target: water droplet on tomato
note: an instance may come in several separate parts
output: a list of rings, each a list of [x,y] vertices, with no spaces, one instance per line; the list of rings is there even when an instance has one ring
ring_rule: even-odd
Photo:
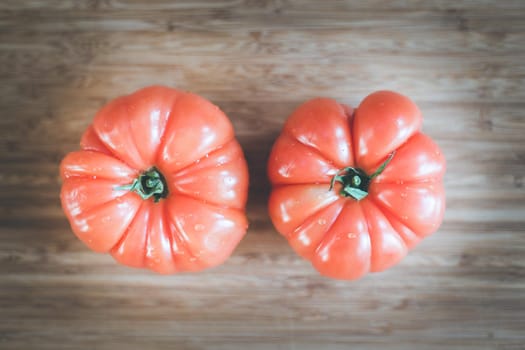
[[[357,238],[358,235],[355,233],[348,233],[347,236],[350,240],[351,239]]]
[[[324,225],[326,224],[326,220],[323,218],[321,218],[317,220],[317,223],[320,225]]]
[[[204,230],[205,226],[202,224],[198,224],[194,225],[194,230],[196,231],[200,231]]]
[[[224,184],[230,186],[235,185],[236,181],[236,179],[234,177],[228,176],[223,179]]]
[[[283,177],[288,178],[290,175],[291,165],[287,164],[289,165],[285,165],[281,166],[278,170],[278,173]]]
[[[310,238],[306,235],[303,233],[302,233],[298,236],[298,240],[305,246],[309,246],[311,242]]]
[[[319,255],[321,259],[321,261],[326,262],[330,259],[330,255],[328,251],[325,248],[324,251],[323,249]]]

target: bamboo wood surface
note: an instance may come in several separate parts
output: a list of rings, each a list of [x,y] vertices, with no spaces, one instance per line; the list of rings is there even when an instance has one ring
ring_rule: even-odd
[[[525,349],[525,12],[525,0],[481,1],[366,1],[116,0],[84,1],[4,0],[0,2],[0,328],[0,349],[351,349]],[[165,276],[119,266],[108,256],[90,252],[72,233],[59,205],[58,163],[67,152],[77,149],[80,135],[100,107],[110,99],[150,84],[166,84],[201,94],[221,107],[232,120],[250,166],[249,232],[227,263],[205,273]],[[264,169],[271,146],[286,118],[301,101],[318,96],[329,96],[354,106],[367,94],[378,89],[394,89],[411,97],[421,108],[425,117],[423,129],[440,144],[449,162],[445,180],[448,208],[441,229],[418,246],[396,268],[352,282],[335,281],[319,276],[309,264],[296,256],[268,219],[266,204],[269,188]]]

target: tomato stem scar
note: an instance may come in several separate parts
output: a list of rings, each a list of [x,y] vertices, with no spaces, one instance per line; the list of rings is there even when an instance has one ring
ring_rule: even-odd
[[[389,156],[378,168],[375,172],[368,176],[362,169],[351,167],[346,167],[338,171],[333,177],[331,181],[329,190],[332,190],[336,182],[342,183],[342,188],[339,194],[344,197],[351,197],[359,201],[366,197],[368,194],[369,185],[374,178],[381,174],[392,159],[395,153],[394,150]]]
[[[166,182],[164,177],[161,173],[156,167],[153,167],[148,170],[144,172],[130,184],[115,187],[115,190],[125,190],[134,192],[138,194],[142,199],[146,200],[153,197],[155,203],[161,199],[166,198],[168,194],[168,190]]]

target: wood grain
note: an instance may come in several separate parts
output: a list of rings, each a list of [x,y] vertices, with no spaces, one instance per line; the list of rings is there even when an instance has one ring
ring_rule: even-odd
[[[5,0],[0,3],[0,275],[0,349],[347,349],[353,346],[360,349],[525,349],[525,1],[482,1],[259,1],[245,0],[152,1],[100,0],[83,1]],[[95,113],[107,100],[152,83],[174,86],[199,93],[218,104],[231,118],[250,165],[249,232],[227,264],[207,272],[164,277],[119,266],[108,256],[92,253],[74,237],[60,208],[58,166],[61,157],[78,147],[79,137]],[[448,209],[441,230],[418,246],[400,265],[384,273],[370,275],[357,282],[334,281],[318,276],[308,263],[299,259],[272,227],[265,210],[269,187],[265,173],[266,159],[287,115],[302,101],[317,96],[330,96],[352,105],[376,89],[394,89],[413,97],[425,115],[424,130],[441,145],[449,163],[446,178]]]

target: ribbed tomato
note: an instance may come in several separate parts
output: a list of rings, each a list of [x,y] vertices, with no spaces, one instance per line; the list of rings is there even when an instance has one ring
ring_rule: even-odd
[[[340,279],[356,279],[368,272],[382,271],[399,262],[417,242],[438,229],[442,221],[445,207],[445,196],[442,180],[445,170],[445,159],[438,146],[427,136],[421,132],[422,118],[419,108],[405,96],[389,91],[380,91],[367,96],[355,110],[332,99],[320,98],[305,102],[290,116],[274,145],[269,159],[268,172],[273,188],[269,202],[269,212],[276,229],[287,238],[293,249],[300,255],[309,260],[321,274]]]
[[[247,230],[247,221],[244,210],[247,198],[248,176],[247,165],[229,120],[215,105],[196,95],[161,86],[152,86],[113,100],[100,110],[82,138],[80,151],[69,153],[62,161],[60,171],[63,182],[61,193],[62,206],[70,222],[73,231],[87,246],[98,252],[109,252],[120,263],[130,266],[150,269],[160,273],[172,273],[182,271],[195,271],[220,264],[228,258]]]

